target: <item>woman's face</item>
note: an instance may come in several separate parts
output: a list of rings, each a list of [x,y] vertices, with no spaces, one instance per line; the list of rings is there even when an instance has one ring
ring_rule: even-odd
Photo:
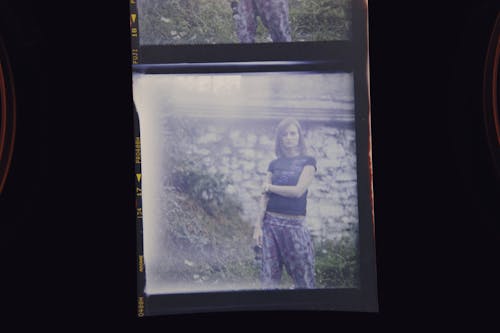
[[[298,147],[299,143],[299,133],[298,129],[295,125],[291,124],[283,131],[281,138],[282,142],[282,146],[286,149],[290,149],[293,148]]]

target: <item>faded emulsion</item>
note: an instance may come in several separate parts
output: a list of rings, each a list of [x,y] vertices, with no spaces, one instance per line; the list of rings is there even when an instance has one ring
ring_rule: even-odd
[[[146,290],[150,293],[171,292],[178,290],[225,290],[229,280],[232,289],[260,289],[253,262],[252,244],[249,231],[258,217],[261,187],[270,162],[274,159],[275,127],[280,120],[288,116],[298,119],[303,125],[308,146],[308,153],[317,160],[317,171],[308,191],[307,222],[320,255],[330,255],[334,243],[345,243],[346,258],[345,268],[352,274],[345,278],[326,276],[322,288],[354,287],[359,284],[357,255],[358,229],[356,142],[354,123],[353,78],[351,73],[326,74],[308,73],[282,74],[204,75],[139,75],[134,78],[135,92],[141,97],[136,99],[143,141],[142,176],[143,183],[142,194],[144,211],[145,253],[149,271]],[[232,224],[240,224],[237,229],[216,230],[217,218]],[[187,223],[193,223],[193,231],[182,230]],[[209,228],[214,228],[215,234],[210,235]],[[325,276],[329,267],[325,260]],[[225,251],[226,247],[231,248],[233,253]]]

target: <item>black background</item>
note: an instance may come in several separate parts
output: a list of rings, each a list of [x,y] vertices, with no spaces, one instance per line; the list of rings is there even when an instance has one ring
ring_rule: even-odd
[[[97,2],[85,4],[76,2],[4,1],[1,5],[1,33],[6,43],[13,69],[18,102],[16,146],[11,171],[1,198],[2,275],[6,280],[2,297],[2,316],[19,326],[108,329],[172,329],[172,324],[184,330],[192,328],[239,330],[243,327],[258,330],[270,325],[288,329],[303,325],[306,329],[383,328],[435,328],[497,326],[500,275],[497,267],[500,247],[499,181],[488,153],[482,114],[482,76],[488,36],[498,9],[494,1],[374,1],[370,3],[370,45],[375,211],[380,314],[320,312],[248,312],[192,314],[136,319],[135,258],[134,153],[128,3]]]

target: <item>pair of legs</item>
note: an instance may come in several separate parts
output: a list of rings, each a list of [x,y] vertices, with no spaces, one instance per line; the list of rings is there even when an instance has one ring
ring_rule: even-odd
[[[233,2],[233,15],[235,20],[236,32],[241,43],[253,43],[255,40],[255,36],[257,28],[257,17],[260,17],[263,24],[269,32],[273,42],[291,42],[291,35],[289,19],[289,11],[288,0],[239,0],[238,3]]]
[[[290,218],[273,215],[266,213],[263,223],[262,248],[262,263],[261,278],[264,288],[277,288],[282,280],[283,265],[294,282],[295,288],[315,288],[314,267],[314,256],[311,238],[308,230],[305,225],[305,217],[296,217]]]

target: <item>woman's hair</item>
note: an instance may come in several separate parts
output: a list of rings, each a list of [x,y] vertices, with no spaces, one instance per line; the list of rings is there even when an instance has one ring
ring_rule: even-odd
[[[286,129],[291,125],[295,125],[298,130],[299,137],[299,141],[298,146],[300,155],[306,155],[306,148],[302,128],[300,124],[296,119],[292,118],[285,118],[277,125],[276,129],[275,148],[275,152],[277,157],[281,157],[285,156],[282,145],[282,141],[281,139]]]

